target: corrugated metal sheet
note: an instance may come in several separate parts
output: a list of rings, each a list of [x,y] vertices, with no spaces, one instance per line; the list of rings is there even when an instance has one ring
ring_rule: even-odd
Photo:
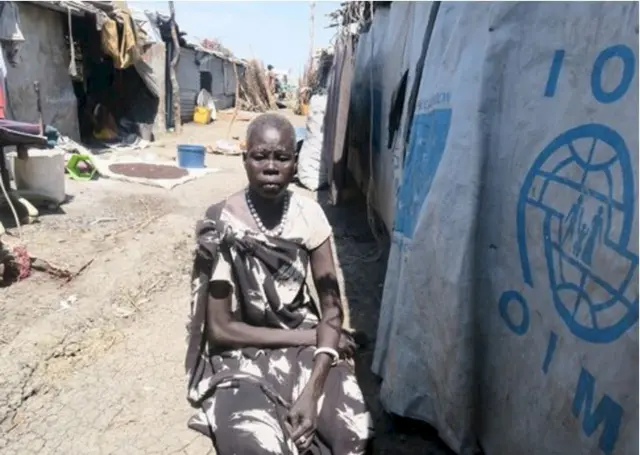
[[[54,126],[64,135],[76,140],[80,139],[77,106],[77,100],[68,71],[68,67],[70,59],[68,46],[64,43],[63,22],[59,13],[41,8],[31,3],[19,2],[18,7],[21,28],[26,40],[20,45],[18,53],[19,63],[15,66],[7,65],[7,90],[8,116],[13,119],[26,122],[38,122],[38,115],[36,99],[33,82],[39,80],[42,105],[42,113],[45,124]]]
[[[180,48],[180,56],[176,72],[178,83],[180,90],[180,98],[181,120],[184,122],[192,119],[194,109],[197,95],[200,89],[200,72],[199,68],[196,64],[196,51],[186,48]]]
[[[44,8],[65,13],[69,10],[73,15],[82,16],[86,14],[98,14],[111,11],[115,8],[115,4],[110,1],[85,1],[63,0],[61,1],[36,1],[24,2],[34,4]]]
[[[236,76],[233,68],[234,64],[231,62],[226,61],[224,64],[224,95],[229,96],[235,96],[236,84]]]
[[[180,89],[181,118],[183,122],[191,120],[198,92],[200,91],[200,72],[211,72],[211,94],[218,110],[234,107],[236,79],[232,61],[211,53],[182,47],[177,70],[177,76]],[[242,71],[239,65],[237,70]]]
[[[211,91],[213,97],[216,101],[219,96],[224,94],[224,83],[223,60],[214,55],[208,55],[202,59],[200,69],[200,71],[207,71],[211,73],[212,77],[212,84]]]

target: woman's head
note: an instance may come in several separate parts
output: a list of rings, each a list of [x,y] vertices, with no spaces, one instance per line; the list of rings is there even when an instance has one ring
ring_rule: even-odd
[[[249,125],[247,130],[246,141],[247,150],[243,156],[245,168],[251,189],[265,198],[278,198],[284,194],[288,185],[293,179],[295,173],[296,157],[296,135],[293,125],[283,116],[273,113],[266,113],[255,118]]]

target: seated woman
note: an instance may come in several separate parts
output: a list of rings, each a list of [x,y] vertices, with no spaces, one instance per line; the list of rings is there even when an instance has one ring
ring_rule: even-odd
[[[312,199],[290,192],[287,188],[294,175],[296,138],[294,128],[286,118],[276,114],[263,114],[252,121],[247,132],[247,151],[243,158],[249,183],[247,188],[208,210],[205,219],[198,223],[189,342],[186,363],[189,380],[188,399],[199,410],[188,423],[191,428],[211,437],[218,455],[284,454],[349,455],[364,454],[372,436],[372,422],[349,360],[355,349],[354,340],[342,329],[343,315],[330,240],[332,231],[321,207]],[[319,307],[313,300],[305,283],[309,264],[319,297]]]

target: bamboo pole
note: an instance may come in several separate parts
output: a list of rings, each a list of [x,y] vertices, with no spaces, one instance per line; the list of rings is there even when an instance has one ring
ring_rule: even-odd
[[[174,2],[169,0],[171,34],[173,45],[174,54],[173,54],[170,66],[170,77],[172,89],[173,113],[175,129],[176,133],[180,133],[182,128],[181,120],[180,99],[180,92],[177,77],[176,70],[180,55],[180,47],[176,27]]]

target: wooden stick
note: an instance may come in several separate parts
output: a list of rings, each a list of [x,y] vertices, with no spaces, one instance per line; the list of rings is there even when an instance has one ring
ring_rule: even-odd
[[[83,265],[74,273],[69,277],[66,279],[65,283],[69,283],[69,282],[77,277],[93,263],[95,259],[95,256]]]
[[[38,121],[39,125],[39,135],[44,135],[44,122],[43,118],[40,91],[39,81],[35,81],[33,84],[36,97],[36,102],[37,112],[39,117]],[[71,46],[73,49],[73,41],[71,41]]]
[[[314,32],[315,16],[314,12],[315,8],[315,1],[311,1],[310,4],[310,49],[309,56],[310,66],[312,66],[314,51]]]
[[[174,1],[169,1],[170,19],[171,34],[173,46],[174,54],[170,63],[170,75],[173,99],[173,112],[175,128],[176,133],[180,133],[182,125],[181,122],[180,95],[179,85],[178,84],[176,70],[180,55],[180,47],[176,27]]]
[[[68,270],[58,266],[53,265],[47,261],[36,257],[31,257],[31,268],[34,270],[46,273],[57,278],[65,279],[65,281],[69,281],[73,276],[72,272]]]
[[[237,117],[238,113],[239,99],[240,83],[237,70],[236,63],[232,61],[235,76],[236,80],[235,97],[234,106],[234,113],[232,118],[229,124],[226,137],[228,141],[231,131],[232,127]]]

